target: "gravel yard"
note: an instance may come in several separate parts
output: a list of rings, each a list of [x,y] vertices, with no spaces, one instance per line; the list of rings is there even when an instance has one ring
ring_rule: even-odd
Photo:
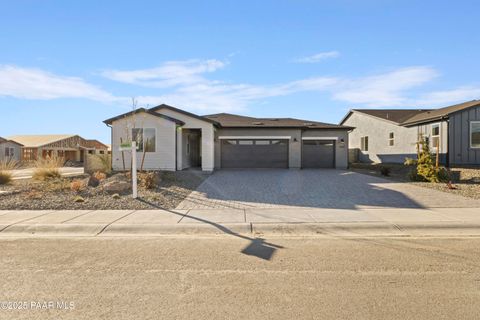
[[[451,168],[450,172],[453,184],[456,189],[449,189],[446,183],[413,182],[408,180],[408,173],[411,168],[403,165],[395,164],[387,164],[383,165],[377,164],[351,164],[351,170],[361,173],[377,176],[393,180],[406,182],[414,185],[438,190],[463,196],[476,199],[480,199],[480,168]],[[390,175],[387,177],[381,175],[380,170],[382,166],[390,168]]]
[[[71,182],[80,177],[57,179],[43,182],[30,180],[19,180],[7,185],[0,186],[0,209],[9,210],[32,209],[36,210],[53,209],[114,209],[153,209],[158,208],[173,209],[205,180],[209,175],[200,171],[180,171],[176,172],[158,172],[159,181],[156,189],[139,188],[139,199],[133,200],[131,194],[119,194],[114,196],[106,192],[100,187],[86,187],[78,192],[70,190]],[[85,200],[82,202],[75,202],[76,196],[80,196]],[[87,180],[88,175],[82,177]]]

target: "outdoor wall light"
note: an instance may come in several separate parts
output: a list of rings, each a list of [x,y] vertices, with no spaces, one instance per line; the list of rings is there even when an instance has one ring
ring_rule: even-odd
[[[297,142],[297,138],[295,136],[293,139],[293,142]]]

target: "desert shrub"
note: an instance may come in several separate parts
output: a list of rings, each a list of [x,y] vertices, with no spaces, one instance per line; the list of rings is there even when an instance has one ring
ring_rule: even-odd
[[[70,183],[70,189],[75,192],[78,192],[84,189],[85,187],[84,181],[76,179]]]
[[[424,182],[426,181],[422,176],[418,175],[416,167],[409,171],[408,176],[409,180],[416,182]]]
[[[423,137],[418,143],[421,144],[422,148],[418,158],[415,173],[411,172],[409,176],[412,181],[425,181],[432,182],[436,183],[442,181],[447,181],[449,175],[447,170],[443,168],[438,168],[435,166],[432,154],[431,154],[429,145]]]
[[[18,163],[17,161],[9,158],[4,160],[0,161],[0,185],[7,184],[11,182],[12,180],[12,175],[10,171],[11,170],[15,169],[17,167]]]
[[[87,155],[87,159],[85,169],[85,171],[90,173],[93,172],[98,172],[96,171],[102,172],[108,174],[112,171],[111,164],[111,155],[107,154],[96,154],[94,155]]]
[[[148,172],[146,173],[141,173],[139,176],[139,181],[141,186],[146,189],[154,189],[157,187],[158,183],[158,177],[156,172]]]
[[[404,163],[405,166],[413,166],[417,165],[417,160],[412,158],[406,157]]]
[[[385,176],[389,176],[390,175],[391,169],[389,167],[383,166],[380,169],[380,171],[381,175]]]
[[[438,180],[441,182],[447,182],[451,180],[451,176],[449,171],[445,168],[440,168],[438,171],[437,176],[438,174]]]
[[[93,177],[97,179],[99,181],[105,180],[107,176],[106,173],[98,171],[96,171],[93,175]]]
[[[63,158],[55,156],[48,156],[45,158],[40,158],[34,161],[35,168],[33,174],[33,179],[38,180],[44,181],[49,179],[60,178],[61,176],[59,169],[65,162]]]
[[[0,185],[2,185],[10,183],[12,180],[12,174],[9,172],[4,171],[0,171]]]

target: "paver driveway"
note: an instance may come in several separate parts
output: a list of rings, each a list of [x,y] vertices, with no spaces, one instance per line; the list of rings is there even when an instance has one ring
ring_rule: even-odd
[[[285,208],[300,207],[349,209],[379,207],[405,208],[448,207],[480,207],[480,201],[426,188],[418,187],[408,183],[400,183],[380,178],[344,170],[317,169],[313,170],[255,169],[251,170],[221,170],[214,173],[182,202],[178,205],[176,209],[207,209],[214,208],[218,209],[233,208],[241,209],[256,208]]]

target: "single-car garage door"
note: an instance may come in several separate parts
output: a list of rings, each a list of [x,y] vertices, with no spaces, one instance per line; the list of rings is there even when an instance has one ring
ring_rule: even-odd
[[[288,140],[280,139],[229,139],[227,140],[221,140],[221,168],[288,168]]]
[[[302,145],[302,168],[335,168],[335,140],[303,140]]]

